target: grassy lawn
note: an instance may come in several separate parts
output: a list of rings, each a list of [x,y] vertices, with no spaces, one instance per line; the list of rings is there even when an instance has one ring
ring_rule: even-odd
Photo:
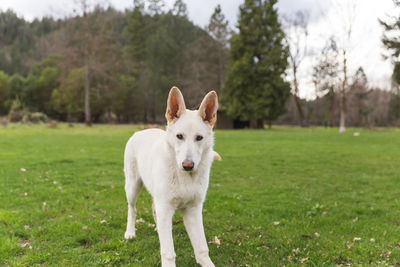
[[[271,130],[216,131],[216,149],[221,155],[224,161],[214,163],[204,213],[205,231],[209,242],[217,236],[221,245],[209,244],[211,258],[217,266],[254,266],[311,265],[400,265],[400,130],[371,130],[351,129],[345,134],[339,135],[337,129],[310,128],[306,129],[275,128]],[[0,129],[0,265],[87,265],[160,266],[159,243],[151,212],[151,202],[148,193],[143,191],[138,200],[137,238],[131,241],[124,240],[127,208],[123,186],[123,152],[126,141],[136,129],[132,126],[113,126],[97,125],[89,129],[79,124],[71,128],[66,125],[51,129],[44,125],[28,126],[11,125]],[[178,266],[196,266],[192,248],[179,214],[176,214],[173,233]],[[357,137],[353,136],[354,130],[362,133]]]

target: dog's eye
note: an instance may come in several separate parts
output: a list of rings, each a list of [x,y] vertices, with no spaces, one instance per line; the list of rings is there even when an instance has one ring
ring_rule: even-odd
[[[196,141],[201,141],[203,138],[203,136],[199,135],[196,136]]]
[[[183,140],[183,135],[181,134],[177,134],[176,136],[179,140]]]

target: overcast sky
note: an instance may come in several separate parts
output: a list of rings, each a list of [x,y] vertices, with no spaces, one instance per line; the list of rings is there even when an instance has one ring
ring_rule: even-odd
[[[382,54],[385,52],[380,41],[382,34],[382,28],[378,22],[378,18],[384,19],[391,15],[396,15],[392,0],[279,0],[277,6],[279,14],[292,14],[299,10],[305,10],[310,12],[309,33],[307,44],[309,57],[305,59],[300,67],[300,93],[302,97],[313,98],[314,90],[311,79],[312,67],[316,60],[314,55],[318,54],[331,34],[340,36],[343,31],[344,23],[347,15],[345,11],[346,7],[344,4],[352,1],[356,3],[353,22],[353,34],[350,42],[344,42],[350,51],[349,56],[349,71],[352,75],[358,67],[362,65],[372,86],[389,87],[392,67],[389,61],[383,59]],[[38,1],[24,0],[0,0],[0,10],[13,9],[17,14],[30,20],[36,17],[41,17],[50,15],[57,18],[72,14],[77,2],[76,0],[42,0]],[[216,5],[220,4],[225,15],[234,29],[237,19],[239,6],[244,0],[184,0],[188,7],[189,17],[194,23],[202,27],[206,25]],[[91,0],[97,3],[110,4],[119,9],[132,8],[133,0]],[[174,0],[166,0],[167,8],[172,7]]]

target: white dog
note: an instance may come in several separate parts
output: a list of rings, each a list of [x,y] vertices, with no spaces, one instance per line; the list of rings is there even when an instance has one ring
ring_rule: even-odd
[[[209,174],[214,156],[217,160],[219,155],[213,153],[214,137],[212,129],[215,123],[218,104],[217,94],[213,91],[209,92],[203,100],[198,111],[186,110],[183,97],[178,88],[174,87],[170,91],[167,103],[166,117],[168,124],[166,131],[158,129],[150,129],[137,132],[130,138],[125,148],[124,163],[124,169],[126,180],[125,190],[128,202],[128,220],[125,238],[129,239],[135,237],[136,201],[144,183],[153,199],[153,214],[156,222],[160,243],[162,266],[175,266],[175,255],[172,234],[172,220],[175,210],[179,209],[182,213],[185,226],[193,246],[197,263],[203,266],[214,266],[209,256],[209,252],[203,227],[202,214],[202,208],[209,182]]]

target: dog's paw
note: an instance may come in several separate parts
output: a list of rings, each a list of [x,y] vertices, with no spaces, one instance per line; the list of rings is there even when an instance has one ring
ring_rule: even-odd
[[[215,267],[215,266],[209,257],[205,257],[205,258],[200,259],[196,262],[199,264],[203,267]]]
[[[124,234],[125,239],[132,239],[136,236],[135,233],[136,232],[127,232],[129,231],[125,232],[125,236]]]

